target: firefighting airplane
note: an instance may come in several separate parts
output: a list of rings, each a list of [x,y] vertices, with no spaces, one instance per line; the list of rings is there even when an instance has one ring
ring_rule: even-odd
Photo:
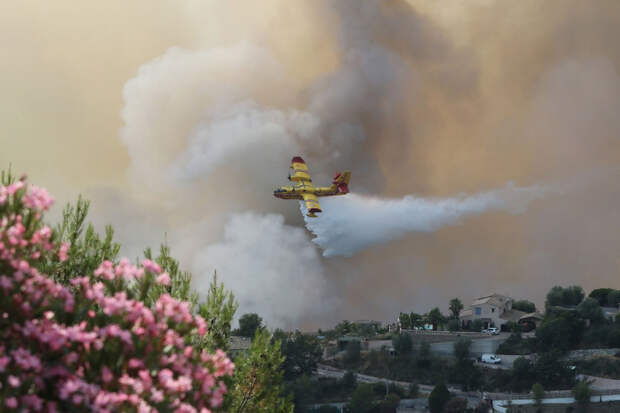
[[[301,157],[297,156],[292,159],[292,163],[288,178],[293,184],[292,186],[281,186],[274,191],[274,196],[278,198],[287,199],[297,199],[305,201],[308,217],[317,217],[316,214],[322,212],[318,199],[319,196],[327,196],[344,195],[349,193],[348,183],[352,172],[347,171],[335,174],[331,187],[315,187],[312,183],[305,161]]]

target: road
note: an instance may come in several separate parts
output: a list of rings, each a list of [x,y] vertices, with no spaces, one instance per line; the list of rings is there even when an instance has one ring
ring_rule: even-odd
[[[356,374],[357,382],[364,383],[382,383],[395,384],[404,388],[408,388],[412,383],[408,382],[398,381],[372,376],[361,374]],[[330,366],[319,364],[316,373],[317,376],[341,379],[347,371],[341,370]],[[466,398],[470,407],[476,407],[481,400],[481,396],[473,395],[469,393],[463,393],[459,388],[448,387],[448,390],[458,396]],[[434,387],[435,386],[420,384],[418,386],[420,393],[430,394]]]
[[[587,379],[591,384],[593,390],[620,390],[620,380],[607,379],[593,376],[578,375],[578,379]],[[421,398],[419,399],[402,399],[398,412],[414,412],[427,411],[427,399]],[[361,374],[356,374],[357,381],[363,383],[392,383],[407,388],[411,383],[407,382],[397,381]],[[319,376],[339,379],[343,377],[346,372],[342,370],[329,366],[319,364],[316,374]],[[465,393],[455,388],[449,388],[449,391],[457,396],[467,398],[469,408],[476,408],[482,397],[481,393],[479,397],[474,393]],[[620,394],[614,395],[592,396],[592,402],[611,400],[620,400]],[[506,401],[498,400],[494,400],[494,406],[498,412],[506,411],[505,405]],[[434,386],[419,384],[419,392],[429,394],[432,390]],[[549,398],[542,401],[545,403],[559,403],[565,401],[564,399],[557,399]],[[531,400],[523,399],[515,399],[512,403],[521,404],[531,403]],[[509,360],[520,356],[505,356]],[[567,399],[570,404],[574,399]],[[508,398],[508,393],[503,396]]]
[[[398,385],[406,388],[412,384],[410,382],[396,381],[378,377],[361,374],[356,374],[357,381],[363,383],[385,383],[385,382]],[[319,364],[316,373],[317,376],[341,379],[347,371],[339,369],[330,366]],[[423,393],[431,393],[433,386],[420,384],[419,387],[419,391]],[[457,389],[452,389],[451,387],[450,391],[460,391]]]
[[[490,364],[482,363],[476,360],[476,366],[494,369],[501,369],[508,370],[513,368],[513,363],[517,358],[522,357],[531,359],[533,355],[526,355],[522,356],[518,355],[505,355],[501,354],[497,356],[501,359],[501,363],[497,364]]]

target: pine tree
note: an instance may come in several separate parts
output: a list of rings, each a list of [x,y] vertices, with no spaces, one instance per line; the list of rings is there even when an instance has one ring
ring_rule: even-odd
[[[207,321],[208,330],[201,343],[205,347],[209,350],[217,348],[228,350],[228,342],[231,332],[232,321],[238,307],[238,303],[235,300],[233,293],[224,289],[224,283],[218,283],[217,273],[215,273],[204,301],[199,304],[198,313]]]
[[[280,341],[272,341],[269,333],[264,330],[257,330],[247,355],[242,355],[235,359],[235,365],[234,384],[229,394],[231,401],[229,412],[234,413],[292,413],[294,406],[291,400],[283,396],[282,381],[282,365],[284,358],[280,351]]]
[[[59,242],[66,242],[69,246],[68,259],[62,263],[56,255],[45,260],[39,260],[38,267],[40,271],[50,275],[54,280],[64,285],[69,285],[71,278],[75,276],[81,276],[91,274],[105,259],[116,263],[121,245],[113,240],[115,230],[109,225],[105,227],[105,234],[103,238],[96,232],[92,224],[86,223],[90,202],[79,196],[75,205],[67,204],[62,213],[62,221],[54,229],[54,235]]]

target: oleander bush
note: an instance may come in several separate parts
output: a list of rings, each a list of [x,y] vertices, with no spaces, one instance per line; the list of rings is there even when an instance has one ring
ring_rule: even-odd
[[[46,190],[27,183],[25,178],[15,181],[3,174],[0,191],[0,411],[78,412],[83,411],[110,412],[209,412],[221,407],[226,390],[225,378],[232,375],[234,366],[222,350],[208,351],[196,345],[207,332],[205,320],[191,311],[191,304],[163,293],[154,300],[148,300],[150,291],[168,286],[171,277],[156,263],[146,258],[140,265],[134,265],[124,258],[116,263],[104,259],[91,274],[65,274],[66,283],[61,284],[38,269],[41,263],[64,262],[71,258],[71,246],[43,223],[43,215],[54,202]]]

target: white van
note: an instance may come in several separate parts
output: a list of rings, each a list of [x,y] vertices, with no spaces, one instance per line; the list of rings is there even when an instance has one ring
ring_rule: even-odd
[[[492,364],[497,364],[501,363],[501,358],[498,357],[494,354],[482,354],[480,361],[483,363]]]

